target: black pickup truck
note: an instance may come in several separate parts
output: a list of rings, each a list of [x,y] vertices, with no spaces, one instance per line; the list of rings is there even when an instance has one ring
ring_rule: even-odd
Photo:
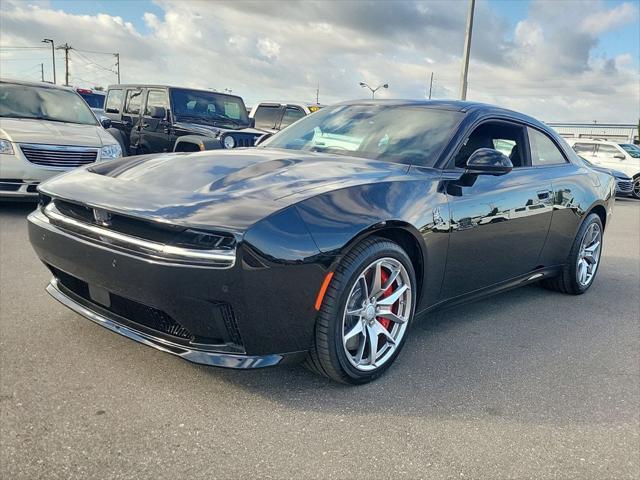
[[[113,85],[108,88],[104,114],[109,120],[103,123],[121,145],[124,154],[133,155],[162,152],[207,150],[223,148],[252,147],[265,132],[254,128],[254,120],[248,117],[246,107],[241,97],[210,90],[202,90],[159,85],[149,85]]]

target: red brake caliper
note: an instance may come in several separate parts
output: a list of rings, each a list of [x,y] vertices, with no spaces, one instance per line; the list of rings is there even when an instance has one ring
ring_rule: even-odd
[[[386,318],[378,317],[378,320],[385,329],[390,330],[391,320]],[[383,286],[386,283],[390,275],[383,268],[381,271],[381,282]],[[380,298],[385,298],[392,294],[394,290],[393,284],[386,289]],[[392,310],[396,308],[394,306]]]

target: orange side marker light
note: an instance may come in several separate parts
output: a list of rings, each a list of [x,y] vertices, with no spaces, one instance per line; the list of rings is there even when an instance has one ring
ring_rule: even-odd
[[[325,277],[319,291],[316,299],[315,306],[316,311],[319,311],[322,305],[323,299],[327,289],[334,274],[333,272],[329,272]]]

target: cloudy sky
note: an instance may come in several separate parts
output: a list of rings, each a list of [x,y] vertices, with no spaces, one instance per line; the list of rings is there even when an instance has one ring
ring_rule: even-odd
[[[44,37],[75,48],[70,57],[71,84],[85,86],[115,84],[114,56],[97,52],[120,52],[122,82],[167,83],[204,88],[229,89],[243,96],[249,105],[261,99],[295,99],[312,101],[319,82],[321,104],[367,96],[359,81],[371,84],[390,83],[380,98],[426,98],[430,73],[434,72],[433,98],[457,97],[468,0],[438,1],[208,1],[160,0],[153,1],[3,0],[0,4],[0,74],[5,77],[40,79],[40,63],[44,63],[44,77],[51,80],[51,55],[41,41]],[[640,29],[638,0],[625,1],[521,0],[477,0],[469,76],[468,99],[504,105],[548,121],[614,122],[637,123],[640,106]],[[56,52],[57,80],[64,79],[63,51]]]

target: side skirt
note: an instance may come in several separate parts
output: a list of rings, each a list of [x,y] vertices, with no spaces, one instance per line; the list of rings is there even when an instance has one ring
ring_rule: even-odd
[[[462,304],[468,303],[507,291],[516,288],[537,282],[545,278],[550,278],[560,274],[563,267],[561,264],[556,266],[542,268],[531,271],[526,274],[486,287],[448,299],[441,301],[422,310],[416,313],[416,317],[438,310],[442,310]]]

